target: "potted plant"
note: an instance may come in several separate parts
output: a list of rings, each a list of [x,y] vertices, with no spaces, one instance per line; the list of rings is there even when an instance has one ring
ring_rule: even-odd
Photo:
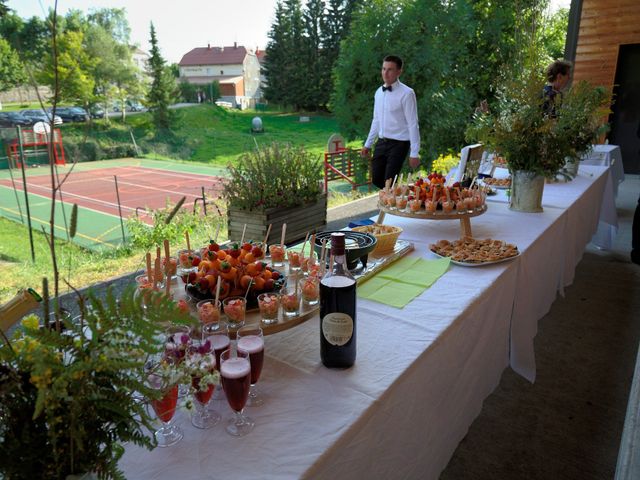
[[[572,86],[564,96],[557,110],[557,118],[553,128],[556,134],[563,138],[568,152],[565,165],[561,173],[570,178],[575,177],[580,159],[592,148],[592,144],[608,129],[608,124],[602,120],[609,114],[609,95],[604,87],[595,87],[585,81],[580,81]]]
[[[160,294],[144,308],[134,297],[134,289],[129,289],[117,300],[111,291],[103,302],[89,293],[87,306],[80,298],[81,316],[75,321],[63,318],[64,328],[39,328],[39,319],[33,315],[25,318],[10,338],[3,332],[0,356],[0,477],[12,478],[64,479],[71,475],[94,474],[101,478],[122,478],[116,464],[124,451],[122,444],[130,442],[152,449],[156,441],[147,432],[153,431],[150,414],[134,392],[151,401],[158,399],[161,393],[148,387],[145,366],[149,357],[162,352],[162,334],[169,320],[185,323],[191,320],[172,303]]]
[[[326,225],[326,195],[322,190],[322,162],[302,147],[295,147],[288,144],[274,143],[246,153],[241,156],[237,165],[228,166],[229,178],[225,184],[223,193],[228,205],[228,230],[230,239],[239,239],[246,224],[245,238],[263,239],[270,224],[273,225],[267,242],[281,239],[282,223],[287,223],[285,243],[304,237],[305,233]]]
[[[497,104],[493,112],[476,112],[472,126],[467,131],[467,136],[480,141],[488,148],[500,154],[507,162],[512,178],[510,201],[510,209],[528,212],[542,212],[541,203],[545,177],[554,175],[563,166],[569,150],[566,138],[558,133],[555,120],[546,115],[543,108],[544,98],[542,94],[545,79],[531,72],[507,78],[497,93]]]

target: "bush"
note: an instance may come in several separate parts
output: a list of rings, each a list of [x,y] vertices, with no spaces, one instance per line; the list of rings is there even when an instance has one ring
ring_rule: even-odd
[[[245,153],[240,158],[237,166],[228,165],[229,180],[225,185],[223,194],[229,205],[245,210],[273,208],[280,208],[303,205],[315,201],[322,192],[321,184],[322,176],[322,163],[318,158],[301,147],[274,143],[268,146]]]

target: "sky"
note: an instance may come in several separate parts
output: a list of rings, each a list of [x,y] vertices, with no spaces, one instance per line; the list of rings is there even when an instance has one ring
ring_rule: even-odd
[[[235,42],[246,47],[265,49],[268,38],[268,32],[272,23],[277,0],[79,0],[58,0],[58,11],[63,15],[70,9],[78,9],[87,12],[93,8],[125,8],[131,31],[131,42],[148,52],[149,24],[153,21],[162,54],[169,63],[177,63],[187,52],[196,47],[217,46],[230,46]],[[8,0],[8,6],[17,12],[20,17],[27,18],[35,15],[42,18],[54,4],[54,0]],[[571,0],[551,0],[551,8],[569,7]]]
[[[265,49],[268,38],[267,35],[272,23],[277,0],[108,0],[58,0],[58,12],[63,15],[70,9],[77,9],[86,12],[93,8],[125,8],[131,31],[131,43],[140,46],[142,50],[149,51],[149,30],[150,22],[154,23],[158,40],[162,55],[170,63],[178,63],[184,54],[196,47],[206,47],[209,43],[213,46],[230,46],[235,42],[246,47]],[[54,4],[54,0],[8,0],[7,5],[23,18],[34,16],[43,17]]]

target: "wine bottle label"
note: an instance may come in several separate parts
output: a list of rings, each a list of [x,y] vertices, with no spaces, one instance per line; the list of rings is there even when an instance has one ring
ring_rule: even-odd
[[[322,320],[322,333],[327,342],[335,346],[343,346],[350,340],[353,334],[353,319],[347,314],[340,312],[335,312],[326,315]]]

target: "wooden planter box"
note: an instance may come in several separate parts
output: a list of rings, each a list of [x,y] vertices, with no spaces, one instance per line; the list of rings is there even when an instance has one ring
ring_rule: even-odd
[[[327,203],[327,197],[323,194],[313,203],[297,207],[277,208],[247,211],[232,207],[228,207],[228,225],[229,239],[233,241],[239,241],[242,236],[243,227],[246,223],[245,240],[251,240],[262,241],[266,234],[269,224],[273,224],[267,243],[275,243],[280,241],[283,223],[287,223],[285,243],[290,243],[304,238],[307,232],[316,232],[326,225]]]

